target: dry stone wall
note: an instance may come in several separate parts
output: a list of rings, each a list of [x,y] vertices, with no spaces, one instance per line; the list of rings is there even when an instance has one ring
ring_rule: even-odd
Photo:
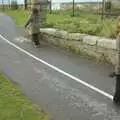
[[[112,63],[114,65],[116,62],[116,40],[114,39],[109,39],[100,37],[92,36],[84,34],[76,33],[68,33],[68,32],[55,29],[51,28],[45,28],[40,30],[43,36],[43,39],[47,41],[48,42],[61,47],[66,49],[69,50],[73,51],[79,54],[81,54],[85,56],[90,56],[88,57],[94,58],[100,61]]]

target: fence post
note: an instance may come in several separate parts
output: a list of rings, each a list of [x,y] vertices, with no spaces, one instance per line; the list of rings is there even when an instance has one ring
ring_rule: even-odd
[[[105,0],[102,0],[102,14],[101,18],[103,21],[104,17],[105,7]]]
[[[27,0],[24,0],[24,5],[26,11],[27,9]]]
[[[5,10],[4,1],[5,0],[2,0],[2,10],[4,11]]]
[[[11,8],[11,4],[10,0],[9,1],[9,10]]]
[[[49,0],[50,11],[50,15],[52,12],[52,0]]]
[[[73,16],[75,16],[75,0],[73,0]]]

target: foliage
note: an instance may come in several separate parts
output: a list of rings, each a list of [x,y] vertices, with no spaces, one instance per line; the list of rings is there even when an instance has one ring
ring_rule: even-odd
[[[49,14],[47,18],[48,18],[47,21],[48,24],[55,28],[68,31],[69,32],[85,33],[85,34],[101,36],[110,37],[115,37],[115,33],[116,29],[115,22],[117,22],[113,19],[109,19],[111,18],[107,19],[106,17],[106,19],[102,21],[100,16],[96,15],[88,14],[83,13],[79,14],[79,16],[76,15],[75,17],[71,17],[69,13],[69,15],[67,15],[63,13],[62,14],[58,13],[60,14]]]
[[[15,21],[17,25],[24,25],[24,24],[26,21],[28,17],[29,13],[28,11],[20,10],[16,10],[12,11],[6,11],[6,15],[7,14],[12,17]]]
[[[103,20],[101,20],[101,16],[100,15],[96,15],[88,13],[80,12],[81,11],[76,11],[75,16],[76,17],[72,17],[72,11],[53,11],[52,14],[48,14],[47,17],[47,27],[51,27],[56,28],[61,30],[65,30],[69,32],[85,33],[85,34],[101,36],[110,37],[115,37],[116,25],[115,27],[116,20],[113,18],[106,18]],[[26,20],[28,16],[28,11],[21,10],[19,11],[10,11],[6,13],[11,16],[16,20],[17,24],[22,25]]]

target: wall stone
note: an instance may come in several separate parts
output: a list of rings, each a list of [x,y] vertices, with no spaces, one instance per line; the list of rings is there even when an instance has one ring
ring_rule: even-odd
[[[92,36],[84,34],[76,33],[68,33],[68,32],[55,29],[51,28],[45,28],[40,30],[43,36],[43,39],[48,42],[54,45],[58,46],[67,50],[72,51],[79,54],[83,54],[82,55],[97,59],[98,61],[107,62],[111,63],[111,64],[115,65],[116,61],[115,57],[116,55],[116,41],[115,39],[111,39],[100,37]]]
[[[83,43],[94,46],[96,46],[97,42],[99,39],[99,37],[87,35],[85,37],[84,35],[83,42]]]
[[[111,49],[115,50],[116,48],[116,41],[111,39],[100,38],[98,41],[97,47],[98,46],[104,48]]]

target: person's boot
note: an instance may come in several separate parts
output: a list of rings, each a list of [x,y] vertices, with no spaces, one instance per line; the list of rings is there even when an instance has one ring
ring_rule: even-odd
[[[113,100],[114,103],[118,105],[119,104],[120,106],[120,75],[116,75],[116,83],[115,94]]]
[[[37,37],[35,41],[35,44],[38,49],[40,46],[39,38]]]
[[[116,77],[116,73],[114,72],[113,72],[109,74],[109,77],[113,77],[111,78]]]

